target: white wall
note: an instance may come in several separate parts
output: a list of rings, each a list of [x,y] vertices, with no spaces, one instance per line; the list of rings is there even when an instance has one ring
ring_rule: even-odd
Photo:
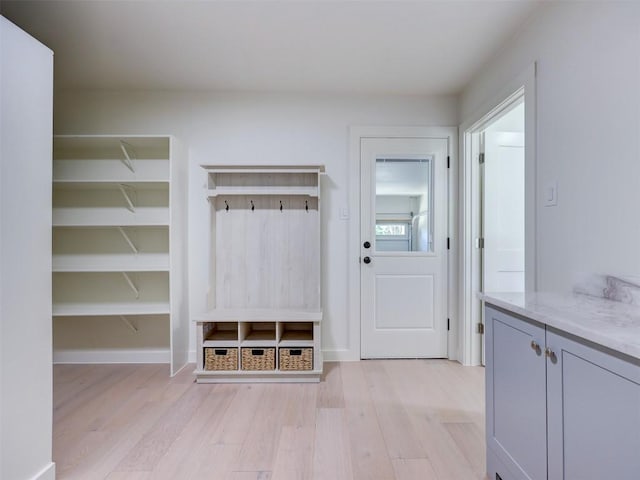
[[[429,126],[457,124],[456,98],[452,97],[303,95],[293,94],[225,94],[161,92],[117,93],[83,92],[68,92],[56,95],[55,128],[57,134],[98,134],[117,133],[140,134],[165,133],[177,135],[189,147],[189,225],[190,307],[192,314],[204,309],[207,284],[206,253],[207,200],[203,194],[205,177],[199,165],[205,163],[236,164],[325,164],[327,174],[323,184],[323,236],[322,240],[323,302],[324,311],[323,340],[327,358],[359,358],[349,337],[349,323],[359,319],[348,319],[348,220],[340,219],[340,211],[348,206],[348,185],[349,125],[420,125]]]
[[[463,123],[474,116],[480,106],[535,61],[537,65],[536,93],[537,105],[537,202],[536,206],[537,280],[539,290],[564,291],[571,289],[575,278],[582,273],[640,273],[640,217],[636,211],[640,201],[640,18],[640,4],[609,2],[596,3],[550,2],[544,4],[529,20],[527,24],[484,69],[461,95],[460,119]],[[558,180],[558,207],[542,207],[542,193],[547,183]]]
[[[51,316],[51,152],[53,77],[53,57],[51,51],[0,16],[0,478],[8,480],[53,480],[55,473],[52,457],[52,351]]]

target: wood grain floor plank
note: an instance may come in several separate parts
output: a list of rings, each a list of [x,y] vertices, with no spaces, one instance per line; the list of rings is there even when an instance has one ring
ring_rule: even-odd
[[[261,401],[254,413],[252,422],[243,443],[237,462],[235,470],[240,471],[270,471],[274,461],[285,412],[282,406],[288,404],[290,398],[295,391],[295,385],[289,384],[268,384]]]
[[[475,473],[479,474],[483,474],[486,470],[485,466],[486,462],[486,451],[484,447],[484,433],[477,427],[475,423],[448,423],[444,425],[458,447],[468,461]]]
[[[328,364],[325,381],[319,384],[241,384],[195,385],[191,368],[170,379],[166,365],[75,365],[55,366],[54,454],[58,479],[67,480],[326,480],[478,480],[484,478],[484,386],[482,369],[464,367],[450,361],[396,360]]]
[[[318,408],[344,408],[344,401],[340,368],[341,364],[337,362],[324,362],[324,375],[321,382],[318,386],[318,395],[317,404]]]
[[[245,384],[239,384],[234,386],[236,390],[235,397],[233,401],[234,409],[228,409],[227,413],[215,430],[210,435],[206,441],[211,444],[242,445],[252,426],[253,420],[255,413],[262,401],[268,385],[264,384],[247,385]]]
[[[136,445],[117,467],[116,471],[151,471],[167,451],[209,393],[209,388],[191,388],[186,391],[169,411],[164,414]]]
[[[197,472],[200,467],[200,461],[210,461],[210,447],[204,440],[208,437],[209,432],[215,429],[224,416],[235,395],[235,390],[228,385],[204,385],[209,389],[209,393],[180,434],[153,468],[154,478],[167,480],[187,478],[197,478]]]
[[[397,361],[385,362],[384,368],[389,372],[389,386],[398,393],[396,401],[402,404],[426,453],[426,457],[435,471],[439,480],[475,479],[476,475],[472,467],[441,421],[442,416],[448,417],[452,415],[458,418],[468,418],[459,412],[457,400],[448,394],[437,371],[443,363],[438,361]],[[454,364],[446,363],[447,368],[459,368]]]
[[[182,385],[179,390],[175,388],[175,380],[167,378],[166,369],[151,378],[144,386],[133,391],[124,406],[119,410],[119,414],[108,421],[100,431],[87,433],[90,437],[87,443],[91,441],[92,437],[102,436],[103,440],[99,449],[87,451],[85,456],[77,456],[77,449],[65,450],[56,456],[55,452],[59,450],[54,439],[54,460],[57,465],[57,473],[60,478],[76,478],[80,479],[103,478],[112,471],[153,426],[163,414],[168,411],[187,389],[188,385]],[[166,393],[171,390],[171,394]]]
[[[272,475],[272,479],[283,480],[313,480],[313,454],[314,446],[315,428],[311,427],[293,426],[283,426],[281,432],[275,458]]]
[[[345,405],[345,415],[349,437],[353,474],[355,479],[385,480],[393,477],[393,467],[387,453],[387,448],[377,418],[376,410],[373,404],[361,366],[361,361],[341,365]]]
[[[230,480],[271,480],[271,472],[265,471],[238,471],[236,472],[232,472],[228,478]]]
[[[105,476],[105,480],[155,480],[150,472],[113,472],[106,477]]]
[[[390,459],[401,458],[427,458],[427,455],[401,400],[392,387],[391,380],[384,367],[385,362],[381,361],[370,360],[362,362],[362,366],[376,411],[378,420]]]
[[[292,384],[293,389],[287,400],[287,404],[285,407],[285,414],[282,420],[282,426],[307,427],[315,427],[316,414],[318,391],[318,386],[315,384]]]
[[[395,475],[395,480],[440,480],[433,468],[430,461],[427,459],[394,459],[393,464]]]
[[[233,469],[240,450],[240,445],[213,444],[208,446],[205,450],[200,450],[188,460],[196,466],[193,476],[187,477],[196,480],[204,479],[209,480],[228,480],[233,473]],[[157,479],[159,480],[178,480],[174,477],[172,478]]]
[[[347,427],[343,410],[336,408],[319,408],[317,413],[313,473],[314,480],[353,480],[351,461],[351,457]]]

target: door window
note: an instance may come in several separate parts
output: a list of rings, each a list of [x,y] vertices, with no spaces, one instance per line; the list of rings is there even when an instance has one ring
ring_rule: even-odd
[[[375,232],[375,249],[379,252],[433,252],[433,236],[432,195],[433,157],[422,157],[420,158],[376,158],[375,177],[375,209],[376,213]]]

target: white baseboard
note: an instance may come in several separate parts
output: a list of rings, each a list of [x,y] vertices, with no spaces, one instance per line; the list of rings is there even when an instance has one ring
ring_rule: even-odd
[[[190,350],[188,354],[188,363],[196,363],[197,360],[196,355],[196,351],[194,350]]]
[[[86,350],[55,350],[53,354],[53,364],[78,364],[111,363],[115,364],[122,363],[170,363],[170,354],[168,349],[153,350],[149,349],[88,349]]]
[[[55,480],[55,464],[53,461],[37,474],[33,476],[31,480]]]
[[[361,357],[350,350],[343,349],[345,350],[323,350],[323,358],[324,362],[347,361],[359,361]]]

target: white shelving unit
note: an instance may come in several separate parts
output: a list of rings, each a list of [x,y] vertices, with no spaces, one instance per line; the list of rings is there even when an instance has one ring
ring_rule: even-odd
[[[93,322],[123,322],[135,337],[127,340],[127,351],[132,352],[132,362],[145,357],[145,327],[164,329],[166,341],[162,346],[154,345],[152,358],[156,360],[158,347],[166,352],[172,376],[187,363],[189,330],[187,305],[186,238],[186,158],[179,142],[172,136],[108,136],[55,136],[54,141],[53,186],[53,316],[58,319],[54,324],[54,337],[64,318],[88,319],[73,334],[75,351],[82,351],[84,361],[92,362],[96,342],[91,340]],[[55,349],[54,358],[65,353]],[[120,345],[113,345],[112,350],[119,351]],[[138,323],[144,316],[145,322]]]
[[[320,166],[223,166],[203,165],[207,178],[206,194],[210,207],[209,295],[207,299],[208,311],[193,317],[197,327],[197,355],[196,378],[199,383],[272,381],[283,382],[318,382],[322,373],[321,327],[322,317],[320,286],[320,180],[325,168]],[[275,359],[266,369],[248,370],[242,355],[266,355],[266,351],[274,352]],[[307,355],[304,367],[285,370],[280,361],[280,355]],[[236,362],[207,362],[207,355],[234,355]]]

